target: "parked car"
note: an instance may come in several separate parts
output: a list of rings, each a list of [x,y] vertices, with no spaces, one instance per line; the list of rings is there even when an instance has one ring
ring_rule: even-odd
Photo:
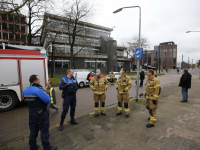
[[[78,71],[74,70],[74,75],[77,81],[80,88],[85,87],[83,86],[88,86],[89,85],[89,81],[87,79],[87,75],[91,72],[87,71]],[[94,76],[94,73],[92,73],[92,76]]]
[[[117,80],[120,75],[120,72],[113,72],[115,75],[115,82]],[[110,81],[110,76],[109,78],[110,73],[111,72],[109,72],[106,77],[107,80]]]

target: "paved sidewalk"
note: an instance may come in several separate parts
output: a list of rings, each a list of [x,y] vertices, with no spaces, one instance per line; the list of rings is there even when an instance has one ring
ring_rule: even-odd
[[[156,126],[150,129],[146,128],[148,113],[145,106],[145,99],[141,98],[137,104],[134,100],[130,101],[130,106],[131,110],[129,119],[125,118],[124,114],[120,116],[116,117],[117,109],[117,105],[113,105],[106,110],[107,116],[100,116],[96,119],[93,114],[76,119],[80,122],[80,125],[75,126],[65,123],[64,129],[61,133],[56,126],[50,129],[50,141],[52,145],[58,146],[58,150],[112,150],[150,150],[158,149],[167,150],[200,150],[200,98],[199,93],[200,85],[200,81],[197,76],[194,76],[192,82],[192,87],[189,91],[189,102],[185,103],[180,103],[182,98],[180,90],[176,83],[162,89],[162,92],[159,101],[159,105],[157,111],[157,122]],[[0,150],[29,150],[28,139],[28,135],[24,135],[23,137],[19,137],[6,141],[0,146]],[[42,150],[42,147],[40,137],[38,137],[38,143],[40,146],[40,150]]]

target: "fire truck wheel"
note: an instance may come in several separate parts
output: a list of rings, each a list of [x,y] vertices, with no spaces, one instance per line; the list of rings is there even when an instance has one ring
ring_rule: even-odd
[[[18,103],[18,99],[15,93],[11,91],[1,91],[0,94],[0,112],[8,111],[13,109],[17,104]]]

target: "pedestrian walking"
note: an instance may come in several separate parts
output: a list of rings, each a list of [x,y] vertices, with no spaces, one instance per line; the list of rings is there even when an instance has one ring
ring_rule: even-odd
[[[38,135],[39,130],[41,133],[41,139],[43,147],[44,150],[55,150],[58,148],[50,146],[49,137],[49,119],[47,111],[47,105],[51,100],[49,96],[49,95],[46,94],[45,91],[40,84],[40,80],[39,76],[35,75],[31,75],[29,79],[29,81],[31,84],[31,86],[27,87],[23,92],[23,97],[25,102],[27,103],[29,111],[29,124],[30,132],[29,141],[30,149],[33,150],[37,150],[39,149],[39,145],[36,144],[36,140]]]
[[[102,115],[106,116],[105,111],[105,101],[106,97],[105,92],[107,90],[109,82],[108,81],[105,77],[106,76],[102,75],[100,70],[98,68],[96,71],[96,74],[89,83],[90,87],[93,91],[94,107],[95,117],[98,117],[99,115],[99,102],[100,100],[101,111],[101,115]]]
[[[188,100],[188,89],[191,88],[191,82],[192,76],[188,71],[188,69],[184,69],[183,72],[183,74],[181,78],[180,77],[180,81],[179,86],[182,87],[182,94],[183,98],[181,102],[187,102]]]
[[[66,73],[66,76],[62,77],[59,85],[59,89],[62,90],[63,106],[63,110],[61,115],[61,119],[59,129],[61,131],[63,130],[63,126],[64,120],[68,112],[70,105],[70,113],[71,119],[70,123],[74,125],[80,124],[74,119],[75,114],[76,102],[76,93],[78,89],[78,84],[76,80],[73,75],[74,73],[72,69],[68,69]]]
[[[111,85],[114,85],[115,75],[113,72],[112,70],[109,76],[110,78]]]
[[[129,89],[130,89],[132,85],[131,78],[127,75],[126,74],[126,69],[124,68],[122,68],[120,72],[120,75],[118,79],[117,78],[116,88],[118,92],[117,96],[118,100],[118,113],[115,115],[118,116],[122,114],[122,105],[123,105],[122,103],[124,102],[124,106],[126,117],[127,119],[129,116],[130,109],[129,104]]]
[[[177,68],[177,72],[179,75],[179,68]]]
[[[143,82],[145,78],[144,70],[143,69],[140,73],[140,87],[143,87]]]
[[[48,104],[47,108],[49,116],[50,118],[51,116],[51,109],[55,109],[57,113],[57,111],[58,111],[60,107],[55,105],[56,103],[56,96],[54,87],[52,87],[52,82],[50,81],[48,81],[46,89],[46,93],[50,96],[51,100],[52,101]]]
[[[146,107],[149,112],[149,116],[151,117],[148,118],[149,122],[146,126],[148,128],[153,127],[156,123],[156,111],[158,104],[158,100],[161,90],[160,82],[159,79],[154,76],[154,70],[150,69],[147,72],[148,79],[145,85],[146,91],[145,90],[146,103]]]

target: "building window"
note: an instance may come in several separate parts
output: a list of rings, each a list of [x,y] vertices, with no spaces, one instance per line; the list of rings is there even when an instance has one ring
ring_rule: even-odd
[[[124,66],[124,62],[117,62],[117,66],[122,68]]]
[[[176,49],[173,49],[173,65],[176,65]]]
[[[151,53],[148,53],[148,65],[151,65]]]

